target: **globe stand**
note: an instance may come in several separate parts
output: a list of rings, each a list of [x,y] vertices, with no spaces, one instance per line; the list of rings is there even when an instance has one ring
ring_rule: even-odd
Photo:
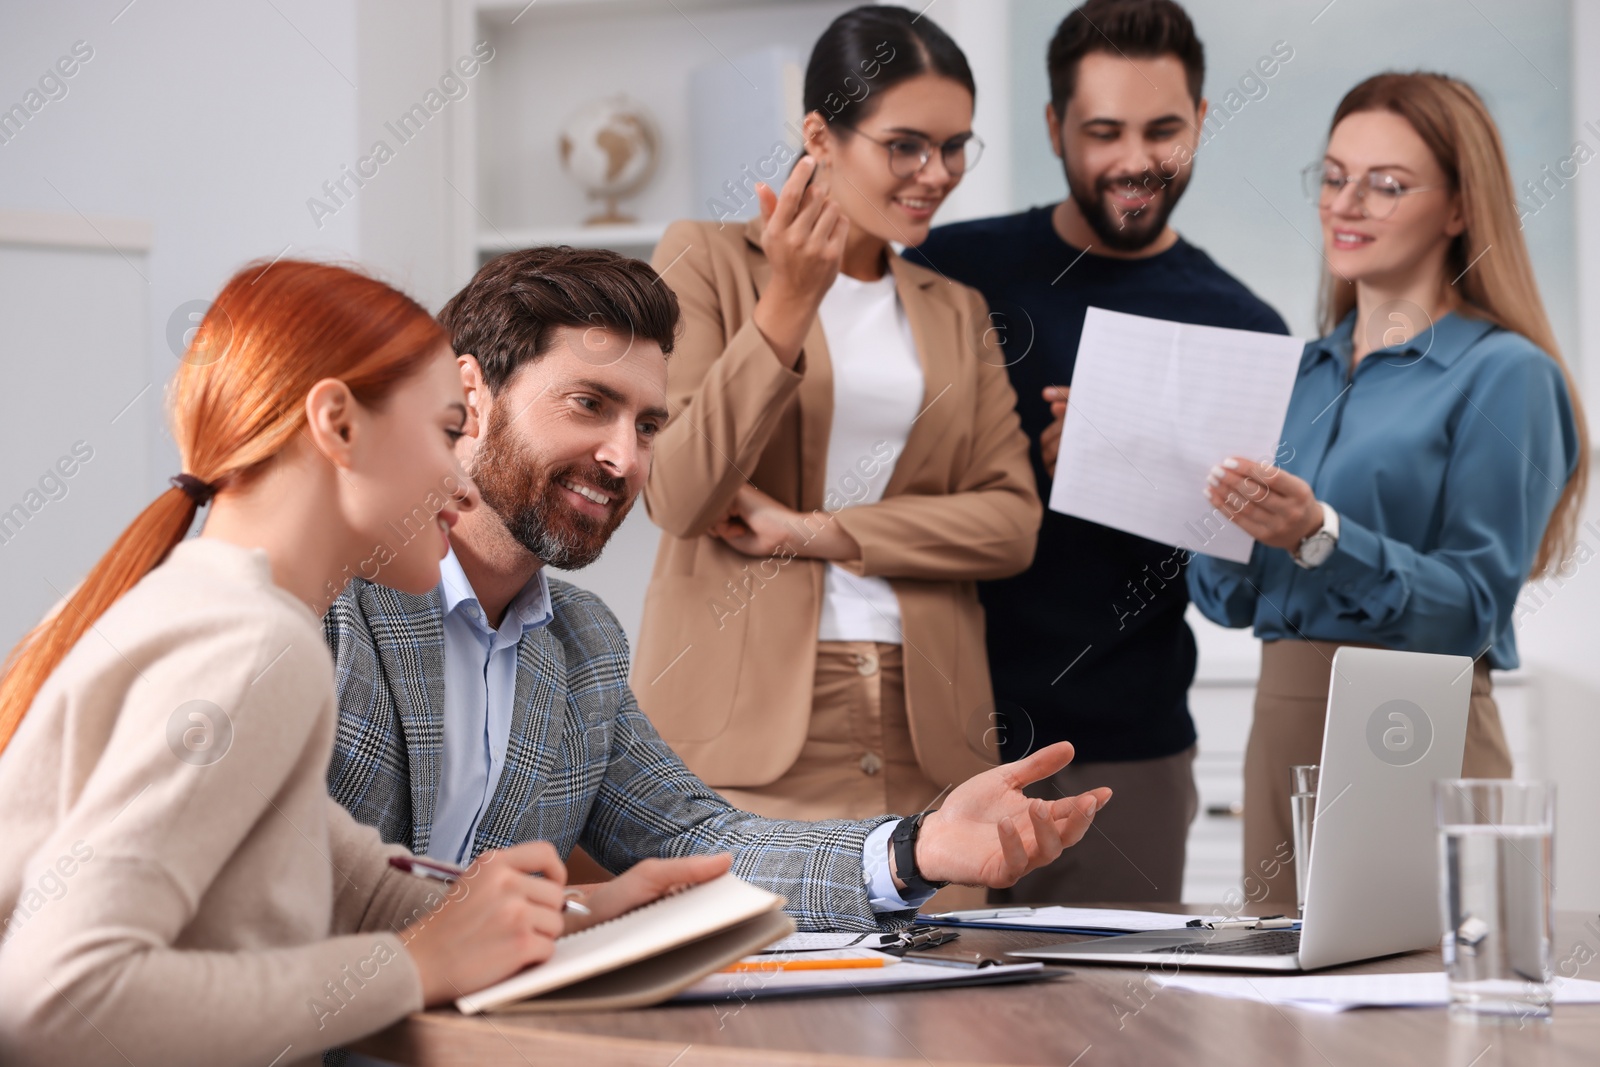
[[[619,198],[615,196],[602,197],[605,202],[605,209],[602,213],[592,216],[584,221],[584,226],[592,226],[631,225],[637,223],[638,219],[624,213],[619,209],[618,202]]]

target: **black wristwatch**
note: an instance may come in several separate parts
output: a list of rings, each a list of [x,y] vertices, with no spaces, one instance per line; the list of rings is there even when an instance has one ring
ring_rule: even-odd
[[[948,882],[931,882],[924,878],[919,871],[915,856],[915,848],[923,820],[930,812],[924,811],[902,820],[891,834],[890,843],[895,863],[895,873],[906,886],[906,894],[910,896],[921,896],[928,895],[948,885]]]

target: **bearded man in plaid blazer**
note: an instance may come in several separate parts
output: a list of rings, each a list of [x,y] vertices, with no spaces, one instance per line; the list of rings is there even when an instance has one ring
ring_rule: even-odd
[[[451,863],[467,863],[486,851],[533,839],[551,842],[564,859],[579,845],[641,900],[720,871],[690,857],[731,852],[734,872],[783,896],[802,929],[868,929],[901,925],[942,882],[1005,887],[1081,838],[1109,790],[1053,801],[1026,798],[1021,787],[1056,772],[1072,758],[1064,742],[956,785],[943,806],[922,820],[788,821],[763,818],[734,808],[687,769],[641,713],[628,686],[629,653],[622,629],[597,596],[544,575],[545,565],[574,570],[596,559],[649,475],[650,441],[666,419],[665,376],[680,313],[673,293],[647,264],[604,251],[545,248],[507,254],[488,264],[440,313],[461,365],[467,404],[459,425],[438,428],[456,439],[465,478],[390,523],[396,542],[381,546],[327,613],[324,630],[335,660],[340,719],[328,779],[331,795],[387,840]],[[442,585],[424,597],[382,586],[383,563],[401,552],[443,552]]]

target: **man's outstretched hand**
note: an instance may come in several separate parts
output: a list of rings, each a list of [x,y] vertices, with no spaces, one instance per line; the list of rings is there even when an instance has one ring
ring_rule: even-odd
[[[1053,775],[1071,762],[1075,751],[1069,742],[1060,742],[1046,747],[1017,762],[1000,765],[972,778],[953,790],[945,804],[925,818],[917,841],[916,864],[924,879],[1007,889],[1027,873],[1054,861],[1066,847],[1076,844],[1088,830],[1095,813],[1109,801],[1112,791],[1104,786],[1076,796],[1053,801],[1029,798],[1022,791],[1025,786]]]

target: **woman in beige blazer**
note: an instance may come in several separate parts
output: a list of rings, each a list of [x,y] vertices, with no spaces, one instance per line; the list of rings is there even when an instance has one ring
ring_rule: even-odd
[[[738,805],[768,816],[814,819],[924,810],[945,790],[994,763],[992,700],[976,581],[1016,574],[1030,563],[1041,514],[1003,360],[984,343],[989,318],[981,295],[897,256],[889,243],[919,244],[936,209],[977,158],[981,143],[970,131],[974,92],[965,58],[933,22],[896,7],[868,6],[842,15],[819,40],[806,73],[805,150],[779,195],[760,185],[761,218],[744,224],[676,222],[656,249],[655,264],[681,301],[686,329],[669,366],[669,423],[660,435],[645,498],[651,518],[665,530],[648,593],[632,684],[644,711],[694,770]]]

